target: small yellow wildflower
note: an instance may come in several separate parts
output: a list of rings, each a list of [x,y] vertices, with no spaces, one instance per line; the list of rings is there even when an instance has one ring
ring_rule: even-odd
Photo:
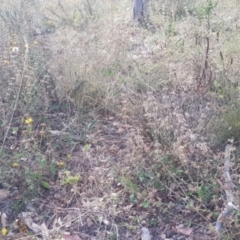
[[[62,161],[58,162],[57,161],[57,166],[61,168],[65,167],[65,163]]]
[[[2,235],[5,236],[7,235],[8,231],[6,227],[3,227],[1,231],[2,231]]]
[[[32,125],[33,121],[33,118],[29,117],[30,118],[25,119],[25,124],[30,125]]]
[[[34,41],[34,45],[38,45],[40,43],[38,41]]]
[[[13,169],[14,168],[18,168],[19,166],[20,165],[16,162],[12,164]]]

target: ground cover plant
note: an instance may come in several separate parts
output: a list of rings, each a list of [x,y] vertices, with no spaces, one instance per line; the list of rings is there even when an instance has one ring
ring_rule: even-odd
[[[1,93],[0,110],[0,181],[0,195],[2,239],[179,239],[239,239],[239,214],[238,209],[239,183],[240,89],[239,58],[240,22],[238,1],[217,1],[209,0],[181,1],[149,0],[148,15],[141,24],[133,20],[133,5],[131,1],[94,0],[48,1],[33,0],[29,1],[0,0],[0,89]],[[228,202],[234,209],[231,214],[224,215]],[[216,223],[220,222],[221,229],[216,233]],[[229,188],[224,187],[231,181]],[[229,174],[231,179],[225,180]]]

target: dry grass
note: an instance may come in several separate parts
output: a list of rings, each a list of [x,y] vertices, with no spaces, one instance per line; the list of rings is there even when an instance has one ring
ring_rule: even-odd
[[[99,2],[91,0],[53,1],[38,1],[17,3],[13,0],[3,4],[0,13],[1,22],[0,67],[1,76],[0,83],[1,94],[0,111],[1,131],[2,183],[5,188],[18,187],[20,198],[11,216],[25,208],[31,198],[39,193],[48,196],[41,213],[54,211],[52,206],[57,206],[54,218],[62,217],[64,223],[61,229],[52,219],[45,219],[49,228],[60,231],[68,221],[72,221],[72,231],[78,229],[89,236],[94,236],[98,239],[135,239],[140,225],[147,225],[158,235],[162,227],[183,224],[194,228],[197,237],[201,224],[206,231],[203,239],[212,238],[206,229],[211,228],[224,203],[224,191],[219,189],[223,147],[229,138],[234,138],[238,150],[239,140],[239,57],[239,7],[236,1],[221,1],[216,5],[211,1],[182,1],[176,5],[173,1],[152,1],[149,8],[149,21],[144,28],[131,21],[132,6],[129,1],[118,2],[107,0]],[[228,232],[223,236],[233,239],[238,223],[238,216],[234,216],[226,225]],[[27,125],[23,119],[34,118],[33,124]],[[74,208],[81,210],[81,217],[74,216]],[[234,170],[233,178],[238,184],[238,177]],[[234,167],[239,167],[237,158]],[[92,230],[98,225],[99,231]],[[67,176],[65,169],[71,172]],[[74,178],[79,175],[81,181]]]

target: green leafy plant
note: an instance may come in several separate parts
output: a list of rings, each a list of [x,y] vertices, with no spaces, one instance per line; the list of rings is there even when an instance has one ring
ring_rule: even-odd
[[[228,140],[233,138],[236,143],[239,143],[240,129],[240,112],[238,108],[230,106],[232,107],[228,108],[226,112],[221,116],[219,118],[214,124],[215,124],[215,127],[214,128],[216,132],[216,143],[219,144],[223,144],[227,142]]]
[[[140,182],[145,186],[146,186],[150,183],[153,178],[153,174],[151,172],[143,170],[140,170],[137,174],[137,176]]]
[[[218,3],[218,1],[216,0],[217,1],[210,0],[206,0],[205,4],[202,4],[197,10],[199,11],[197,11],[199,19],[201,20],[205,18],[207,19],[208,27],[210,27],[211,21],[211,16]]]
[[[26,206],[26,203],[23,198],[22,199],[14,200],[12,205],[14,212],[18,213],[24,210]]]
[[[50,189],[50,185],[47,181],[41,180],[40,183],[42,187],[46,189]]]
[[[152,218],[149,220],[149,224],[152,226],[156,226],[158,224],[158,220],[156,218]]]
[[[42,174],[43,173],[37,172],[39,171],[32,172],[28,170],[25,170],[25,180],[28,185],[28,190],[32,192],[32,194],[37,194],[38,187],[40,186],[45,189],[50,189],[50,185],[48,181]],[[27,195],[27,191],[26,189],[26,193]]]
[[[125,186],[127,190],[134,194],[137,193],[139,189],[137,185],[128,177],[123,177],[122,180],[123,185]]]
[[[175,31],[175,29],[174,22],[170,22],[168,26],[167,25],[166,33],[167,37],[173,36]]]
[[[204,184],[203,184],[199,187],[198,192],[198,197],[204,202],[209,201],[212,197],[213,193],[211,187],[211,186]]]
[[[81,179],[81,176],[77,175],[73,176],[74,175],[71,175],[70,171],[65,171],[65,175],[62,181],[62,185],[71,184],[69,185],[74,185],[78,183]]]
[[[150,203],[148,200],[144,200],[142,204],[141,204],[143,208],[147,209],[148,207],[149,209]]]

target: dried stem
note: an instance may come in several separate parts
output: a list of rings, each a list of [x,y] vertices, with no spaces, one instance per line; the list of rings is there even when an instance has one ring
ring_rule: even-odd
[[[229,143],[225,148],[224,168],[223,171],[224,184],[224,188],[226,195],[227,199],[227,203],[225,207],[219,216],[216,223],[216,230],[218,234],[220,234],[222,230],[222,226],[225,218],[229,216],[235,210],[239,211],[239,207],[236,205],[234,205],[234,190],[235,186],[232,181],[230,173],[231,155],[231,154],[234,150],[232,143]]]

